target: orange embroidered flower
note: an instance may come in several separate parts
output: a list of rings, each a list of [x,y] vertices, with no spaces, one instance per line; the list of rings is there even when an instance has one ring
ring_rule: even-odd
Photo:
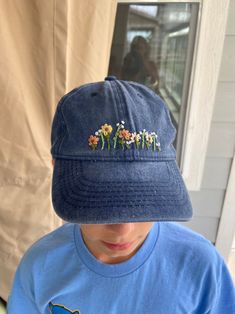
[[[94,150],[98,144],[99,138],[95,136],[91,135],[90,136],[88,140],[90,147],[91,145]]]
[[[122,130],[120,130],[119,135],[119,137],[125,139],[125,140],[129,140],[131,136],[131,134],[128,130],[124,129]]]
[[[103,132],[104,136],[106,136],[112,133],[112,126],[107,124],[105,124],[101,126],[102,134]]]

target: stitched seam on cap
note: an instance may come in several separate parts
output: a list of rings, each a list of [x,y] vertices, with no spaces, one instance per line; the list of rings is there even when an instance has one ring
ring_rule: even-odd
[[[115,81],[111,81],[113,82],[113,85],[110,81],[111,86],[113,86],[113,87],[117,92],[116,96],[117,94],[116,100],[119,104],[121,109],[120,111],[122,111],[121,114],[124,118],[125,113],[124,112],[124,108],[123,104],[118,88],[117,83]]]

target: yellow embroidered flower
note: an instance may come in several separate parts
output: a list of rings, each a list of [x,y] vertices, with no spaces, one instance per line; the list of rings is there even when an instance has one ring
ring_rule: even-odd
[[[107,136],[111,134],[112,132],[112,126],[107,124],[105,124],[101,126],[102,134],[103,132],[104,136]]]
[[[130,137],[130,141],[133,142],[135,141],[136,136],[136,132],[132,132],[134,133],[131,133]]]
[[[140,134],[136,134],[135,138],[135,142],[138,143],[140,142],[141,138]]]
[[[146,141],[150,144],[152,144],[153,140],[153,138],[151,134],[147,134],[146,137]]]

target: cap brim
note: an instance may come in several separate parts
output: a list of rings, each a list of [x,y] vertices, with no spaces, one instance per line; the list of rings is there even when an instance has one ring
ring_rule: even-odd
[[[64,220],[70,222],[75,222],[83,224],[99,224],[153,221],[186,221],[192,219],[192,207],[187,190],[184,183],[175,160],[162,161],[158,162],[153,161],[127,161],[123,162],[115,161],[84,161],[76,160],[56,159],[53,176],[52,191],[52,200],[55,211]]]

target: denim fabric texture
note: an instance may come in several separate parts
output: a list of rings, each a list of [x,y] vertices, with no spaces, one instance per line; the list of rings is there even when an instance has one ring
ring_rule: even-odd
[[[87,84],[73,90],[61,98],[57,108],[52,125],[51,146],[51,153],[55,161],[52,185],[52,203],[57,214],[66,221],[81,223],[116,223],[154,221],[184,221],[192,219],[192,206],[183,180],[176,162],[176,153],[172,144],[176,135],[176,131],[171,121],[168,109],[160,97],[148,88],[138,83],[118,80],[114,77],[108,77],[101,82]],[[122,129],[128,130],[132,135],[135,131],[143,140],[139,146],[126,140],[120,144],[121,133],[117,133],[117,123],[122,124]],[[109,139],[100,136],[101,128],[105,124],[112,127]],[[148,143],[144,139],[144,135],[153,134],[157,134],[156,141],[161,144],[155,146],[153,139]],[[92,150],[89,140],[91,135],[100,138]],[[115,144],[115,134],[120,134],[116,138]]]

